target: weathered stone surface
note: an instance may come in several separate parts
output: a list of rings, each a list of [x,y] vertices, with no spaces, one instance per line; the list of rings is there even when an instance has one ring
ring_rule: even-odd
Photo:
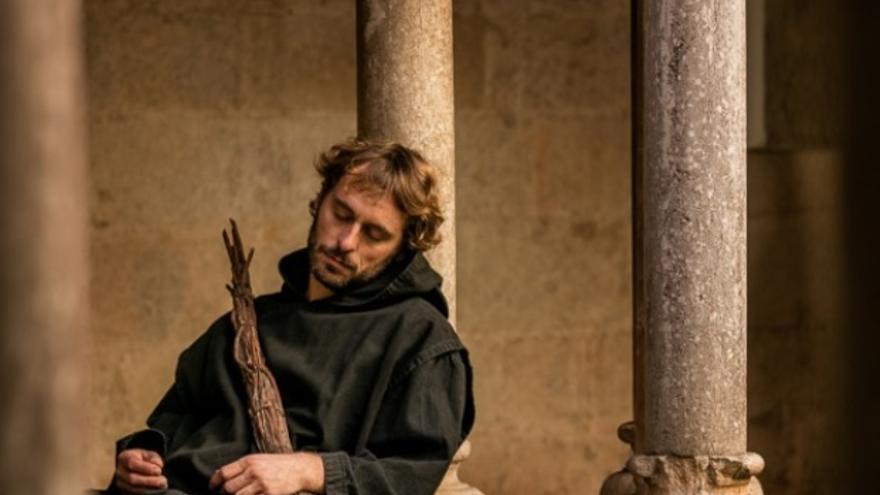
[[[243,17],[244,50],[249,56],[244,58],[242,69],[242,105],[250,114],[281,115],[298,117],[301,112],[312,109],[318,104],[323,112],[351,112],[356,106],[356,85],[355,28],[351,2],[330,2],[321,10],[319,2],[304,2],[285,15],[256,15]]]
[[[444,278],[443,289],[450,304],[450,321],[456,322],[455,191],[455,150],[452,29],[452,0],[425,2],[406,0],[359,0],[357,4],[358,70],[358,134],[367,138],[398,141],[421,151],[440,173],[441,203],[447,220],[441,227],[442,244],[429,253],[429,258]]]
[[[619,428],[620,437],[635,450],[625,469],[610,476],[602,488],[603,495],[664,494],[761,494],[756,476],[765,466],[762,457],[746,452],[746,235],[745,2],[671,0],[638,2],[635,65],[638,96],[636,104],[634,190],[635,256],[634,329],[636,420]]]
[[[240,107],[242,50],[243,38],[238,20],[234,17],[207,12],[199,12],[186,15],[156,8],[157,2],[92,2],[85,2],[87,21],[87,48],[90,79],[90,105],[95,110],[114,112],[141,110],[181,109],[219,114],[226,113]]]
[[[730,495],[734,494],[749,495],[763,495],[762,487],[756,476],[764,469],[763,459],[755,454],[746,454],[742,456],[712,458],[703,456],[684,458],[668,456],[636,456],[630,459],[625,469],[610,475],[603,485],[599,495],[651,495],[655,494],[672,495],[690,494],[695,495]]]
[[[462,310],[463,318],[477,329],[492,329],[491,334],[513,339],[526,337],[536,339],[562,334],[591,335],[615,338],[602,329],[626,325],[629,306],[629,280],[616,275],[615,270],[625,271],[629,264],[629,253],[619,247],[629,241],[629,230],[625,223],[581,213],[569,215],[558,213],[527,218],[497,214],[482,218],[464,216],[459,223],[460,235],[481,241],[462,243],[460,255],[465,258],[460,268],[465,274],[477,270],[485,270],[495,275],[461,287],[462,294],[474,305]],[[596,305],[588,311],[579,307],[584,297]],[[593,282],[582,285],[576,282],[577,273]],[[627,366],[631,365],[622,352],[621,361]],[[527,308],[517,312],[513,308]],[[546,351],[550,350],[549,340]]]
[[[727,494],[762,495],[760,484],[755,477],[764,469],[764,461],[758,454],[747,453],[736,456],[698,456],[692,457],[635,455],[627,462],[627,471],[633,475],[637,489],[635,493],[642,495],[655,494],[670,495],[689,494],[698,495]]]
[[[355,106],[355,39],[353,9],[347,2],[271,2],[182,0],[152,2],[86,1],[88,20],[88,48],[91,79],[90,104],[93,110],[115,114],[136,111],[183,111],[222,115],[282,116],[300,118],[303,112],[313,111],[317,103],[324,112],[350,112]]]
[[[87,403],[82,382],[89,312],[88,207],[88,170],[86,149],[84,72],[79,1],[17,0],[0,3],[0,109],[0,320],[0,493],[15,495],[47,495],[77,491],[84,477],[81,462],[86,432],[83,409]]]
[[[741,453],[746,451],[746,258],[745,1],[671,1],[641,2],[642,78],[642,101],[636,185],[637,212],[635,311],[637,430],[636,451],[690,456]]]

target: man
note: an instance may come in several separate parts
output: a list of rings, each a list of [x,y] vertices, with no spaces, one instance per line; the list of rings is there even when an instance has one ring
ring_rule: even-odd
[[[261,346],[279,387],[288,427],[297,452],[290,454],[255,454],[244,385],[232,354],[233,328],[228,314],[220,318],[180,356],[174,383],[146,422],[149,427],[117,442],[117,467],[110,492],[188,494],[218,493],[279,495],[301,492],[336,494],[433,494],[454,455],[475,420],[468,355],[448,322],[446,302],[440,290],[441,279],[421,254],[439,242],[438,227],[442,221],[433,168],[416,152],[398,144],[379,144],[354,139],[332,147],[316,163],[323,185],[309,207],[313,217],[307,248],[285,256],[278,265],[284,281],[281,292],[257,298],[256,305]]]

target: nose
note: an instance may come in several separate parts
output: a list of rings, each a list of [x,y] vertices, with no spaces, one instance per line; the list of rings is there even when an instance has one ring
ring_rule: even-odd
[[[340,250],[344,252],[349,252],[353,251],[357,248],[359,231],[359,226],[353,222],[340,232],[337,242]]]

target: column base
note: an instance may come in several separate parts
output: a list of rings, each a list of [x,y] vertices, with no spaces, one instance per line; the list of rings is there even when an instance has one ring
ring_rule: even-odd
[[[764,495],[760,483],[756,477],[764,469],[764,462],[760,455],[753,453],[747,453],[742,455],[726,456],[706,456],[682,457],[667,455],[632,455],[624,469],[608,477],[602,487],[600,495]]]

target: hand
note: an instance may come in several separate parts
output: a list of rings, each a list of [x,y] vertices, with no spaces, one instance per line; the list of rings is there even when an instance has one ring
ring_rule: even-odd
[[[117,458],[117,465],[115,475],[115,485],[125,493],[140,494],[154,490],[167,488],[167,479],[162,475],[163,461],[160,455],[156,452],[142,449],[128,449],[121,451]]]
[[[324,491],[324,477],[323,462],[318,454],[308,453],[295,453],[291,454],[252,454],[226,465],[215,471],[209,482],[209,487],[213,490],[222,488],[223,493],[239,495],[289,495],[304,491],[319,493]]]

